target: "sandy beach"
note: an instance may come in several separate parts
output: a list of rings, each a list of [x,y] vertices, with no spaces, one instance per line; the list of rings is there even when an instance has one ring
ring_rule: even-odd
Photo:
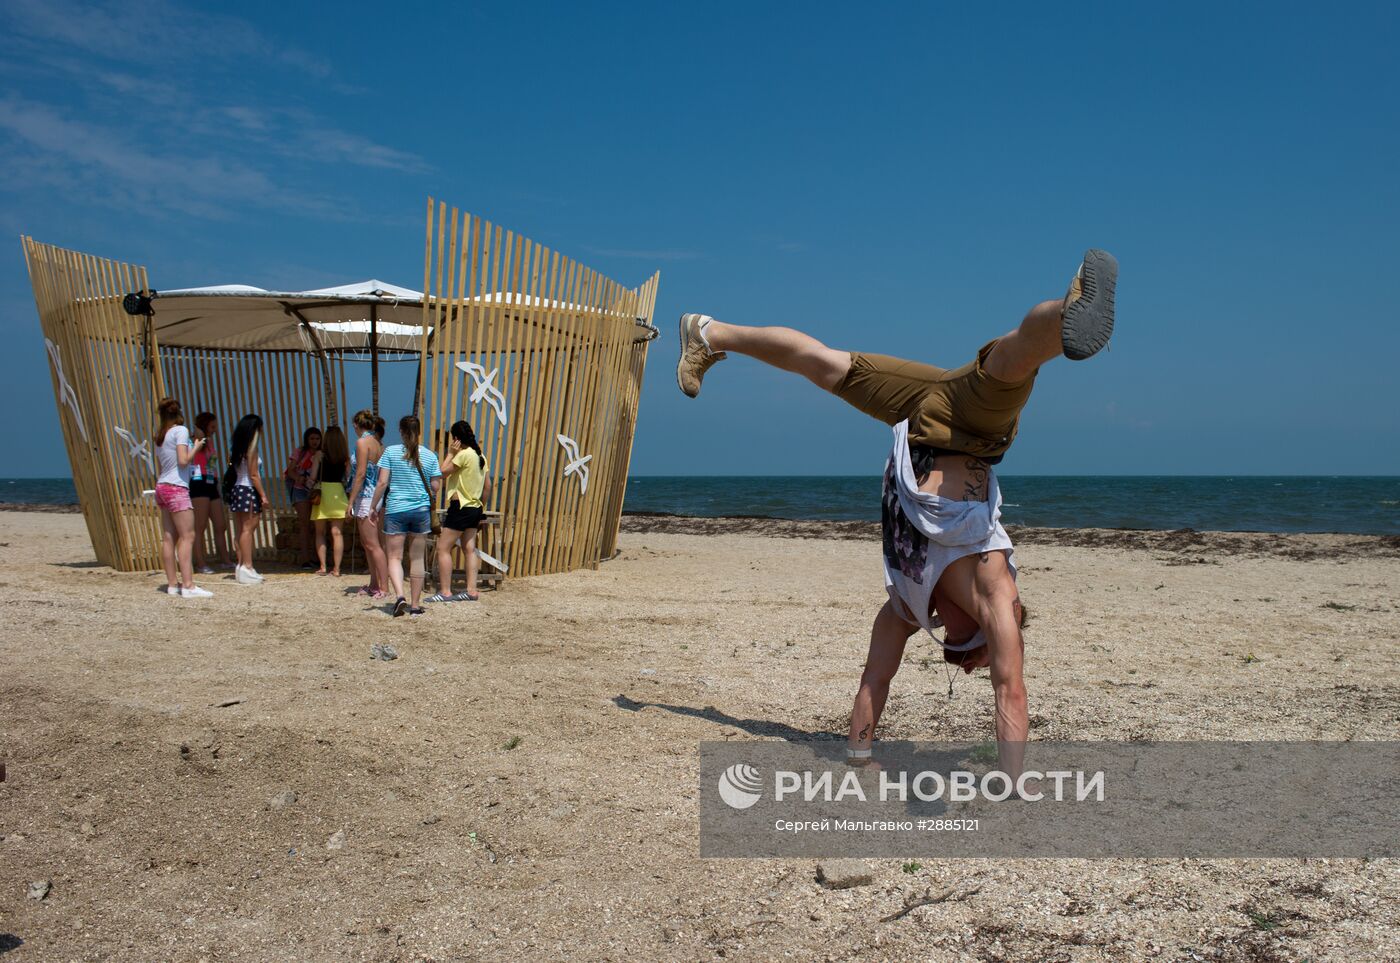
[[[0,639],[0,761],[0,954],[9,959],[436,959],[1394,960],[1400,958],[1400,875],[1393,860],[922,860],[912,873],[898,860],[870,861],[871,884],[833,892],[816,883],[813,861],[700,860],[697,841],[696,744],[707,739],[842,739],[873,616],[882,602],[877,525],[628,516],[618,556],[596,570],[508,582],[482,599],[395,621],[350,592],[363,581],[272,572],[262,588],[206,577],[213,600],[166,598],[161,574],[121,574],[95,563],[81,515],[0,511],[0,574],[7,627]],[[1400,538],[1028,530],[1015,533],[1027,606],[1027,673],[1033,739],[1396,739],[1400,733]],[[991,695],[983,671],[950,704],[936,651],[914,639],[885,713],[884,738],[984,739],[991,730]],[[910,898],[955,888],[978,892],[882,923]],[[396,662],[370,660],[373,642],[397,646]],[[51,884],[43,900],[27,895],[36,880]]]

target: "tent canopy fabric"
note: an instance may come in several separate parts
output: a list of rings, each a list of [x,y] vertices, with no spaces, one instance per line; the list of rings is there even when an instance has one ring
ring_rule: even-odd
[[[277,292],[240,284],[231,284],[153,292],[151,299],[156,337],[162,346],[263,351],[320,349],[348,353],[417,353],[422,345],[424,295],[418,291],[373,279],[339,286],[296,292]],[[510,292],[496,292],[468,299],[466,303],[486,306],[509,305],[555,312],[588,312],[596,309]],[[430,298],[429,310],[433,313],[446,309],[452,301],[435,308]],[[648,336],[655,330],[638,319]],[[496,321],[494,311],[486,324]]]
[[[423,297],[421,292],[375,280],[299,292],[276,292],[237,283],[157,292],[151,297],[157,342],[166,346],[252,350],[314,350],[318,344],[326,350],[369,351],[371,329],[375,330],[378,351],[390,353],[419,351],[422,335]]]

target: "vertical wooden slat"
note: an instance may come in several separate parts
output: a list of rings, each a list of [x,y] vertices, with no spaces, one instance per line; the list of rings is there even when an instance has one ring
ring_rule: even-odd
[[[486,298],[495,287],[499,272],[499,230],[488,221],[481,224],[481,267],[477,291],[479,299],[475,316],[481,340],[481,349],[477,352],[476,361],[489,373],[497,369],[495,386],[503,391],[500,371],[503,367],[501,348],[503,333],[502,324],[488,311]],[[488,415],[485,408],[479,408],[480,417],[484,422],[485,432],[478,436],[488,462],[487,469],[496,480],[486,508],[498,511],[503,499],[504,470],[500,457],[500,442],[505,430],[493,411]],[[509,566],[510,562],[505,556],[506,524],[503,516],[502,523],[487,527],[482,534],[482,548]],[[508,414],[509,396],[505,395]]]
[[[608,437],[606,430],[612,413],[611,383],[621,345],[630,335],[631,323],[617,315],[616,302],[627,302],[629,293],[614,284],[605,303],[605,310],[600,312],[593,340],[595,347],[590,356],[586,387],[588,420],[586,434],[591,451],[595,453],[589,497],[574,509],[573,524],[575,533],[566,558],[560,564],[571,568],[584,564],[595,564],[598,556],[597,526],[601,506],[605,504],[610,494],[608,480],[615,453],[607,443]]]
[[[512,321],[511,307],[507,302],[508,294],[519,287],[520,242],[509,229],[504,233],[500,282],[494,293],[496,298],[492,305],[492,315],[502,328],[501,377],[508,408],[508,423],[501,432],[500,451],[497,460],[502,485],[501,508],[504,524],[506,562],[513,566],[520,529],[512,514],[519,483],[519,447],[517,442],[528,396],[522,374],[528,372],[527,352],[522,348],[524,333]]]
[[[103,480],[110,483],[112,531],[115,550],[138,563],[151,540],[142,538],[140,519],[128,516],[123,506],[139,504],[140,490],[132,491],[134,479],[126,444],[119,441],[112,427],[118,423],[141,439],[145,425],[133,423],[122,400],[131,396],[125,385],[125,360],[121,346],[122,331],[117,326],[107,329],[98,304],[110,294],[107,278],[111,266],[90,255],[76,254],[73,258],[86,282],[85,296],[75,306],[75,317],[91,355],[84,362],[93,366],[93,396],[98,426],[88,426],[108,469]],[[156,480],[152,474],[149,487],[154,488]],[[154,456],[154,443],[151,439],[150,444]]]
[[[592,455],[589,465],[590,483],[596,470],[596,454],[587,437],[579,428],[586,423],[589,401],[586,380],[581,374],[589,370],[591,346],[596,330],[598,316],[596,312],[573,310],[561,327],[567,327],[569,348],[562,362],[565,391],[561,398],[557,431],[579,442],[580,456]],[[556,439],[550,476],[553,486],[548,524],[552,544],[546,546],[540,566],[542,571],[553,571],[558,561],[577,534],[569,519],[583,495],[578,492],[580,482],[577,476],[564,477],[562,473],[567,457]]]
[[[435,321],[429,295],[434,246],[433,235],[435,204],[433,197],[427,199],[427,209],[423,284],[421,289],[423,296],[421,320],[420,351],[417,384],[415,392],[415,407],[421,404],[425,383],[426,371],[424,361],[428,354],[429,348],[430,329]],[[389,440],[387,429],[385,441]]]
[[[548,250],[537,246],[526,278],[516,290],[518,306],[512,320],[526,333],[523,352],[529,363],[529,378],[523,381],[526,407],[522,414],[519,439],[521,456],[514,515],[521,538],[514,550],[522,574],[535,574],[535,548],[548,533],[542,531],[537,511],[538,480],[544,451],[542,440],[551,395],[554,353],[547,328],[543,294],[540,287],[541,277],[540,262],[548,256]]]
[[[635,431],[649,343],[644,341],[633,345],[630,356],[628,392],[626,403],[619,409],[624,422],[623,446],[626,454],[619,462],[619,471],[614,480],[611,490],[615,493],[616,507],[608,514],[606,538],[603,547],[605,553],[610,556],[616,550],[616,543],[625,496],[631,457],[635,442]],[[656,272],[645,286],[645,301],[638,313],[649,325],[654,323],[654,312],[660,274]]]

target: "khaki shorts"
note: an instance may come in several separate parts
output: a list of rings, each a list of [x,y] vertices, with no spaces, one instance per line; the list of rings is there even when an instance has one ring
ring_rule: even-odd
[[[951,370],[883,355],[852,352],[850,369],[832,391],[839,397],[868,414],[892,426],[908,418],[910,443],[965,453],[985,459],[1003,455],[1016,436],[1020,413],[1032,391],[1036,372],[1015,384],[994,378],[983,369],[984,362],[998,341],[994,339],[980,349],[975,360]]]

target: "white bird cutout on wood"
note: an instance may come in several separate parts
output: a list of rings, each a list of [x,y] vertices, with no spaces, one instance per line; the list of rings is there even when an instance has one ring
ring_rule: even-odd
[[[508,566],[503,563],[479,548],[476,551],[481,560],[491,565],[501,572],[508,573]]]
[[[77,396],[71,385],[67,381],[63,370],[60,353],[58,346],[49,339],[45,338],[46,347],[55,371],[55,375],[59,383],[59,393],[61,402],[69,406],[82,438],[86,441],[88,437]]]
[[[149,448],[149,439],[143,439],[139,443],[132,433],[119,426],[113,426],[113,430],[128,446],[128,454],[138,465],[143,464],[153,475],[155,472],[155,463]]]
[[[492,369],[488,374],[483,366],[473,362],[459,361],[455,365],[471,377],[474,386],[469,398],[469,403],[476,403],[484,399],[495,412],[500,424],[507,425],[507,420],[504,396],[499,388],[493,383],[499,371],[498,367]]]
[[[578,443],[566,435],[558,434],[557,439],[565,450],[567,456],[570,460],[565,466],[563,472],[565,478],[571,474],[578,474],[580,483],[580,493],[585,495],[587,487],[589,474],[588,462],[592,459],[592,455],[580,456]]]

